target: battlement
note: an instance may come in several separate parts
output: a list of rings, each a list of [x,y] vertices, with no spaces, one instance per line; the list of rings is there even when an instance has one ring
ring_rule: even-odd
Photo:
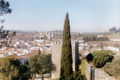
[[[61,45],[63,43],[60,41],[53,41],[51,44],[52,46],[57,45]]]

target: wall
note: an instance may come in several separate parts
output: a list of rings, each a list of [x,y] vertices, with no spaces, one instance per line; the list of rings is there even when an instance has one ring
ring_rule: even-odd
[[[110,76],[106,73],[103,71],[99,69],[94,68],[89,64],[86,62],[85,65],[85,75],[87,80],[116,80],[116,79]],[[92,70],[91,71],[91,69],[92,69]],[[92,76],[92,74],[93,74],[93,75]]]
[[[86,61],[85,63],[85,75],[87,80],[90,80],[90,66]]]
[[[62,51],[61,45],[56,45],[52,46],[52,62],[55,66],[55,69],[52,73],[51,77],[54,79],[55,78],[59,78],[60,74],[60,68],[61,54],[61,49]]]

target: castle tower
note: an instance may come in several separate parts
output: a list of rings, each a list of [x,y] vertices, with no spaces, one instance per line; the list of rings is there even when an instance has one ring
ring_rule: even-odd
[[[51,77],[53,79],[59,78],[60,76],[60,68],[61,56],[62,46],[61,42],[57,41],[59,42],[56,41],[52,43],[52,56],[51,54],[52,58],[52,63],[54,64],[55,68],[56,69],[52,72]],[[77,52],[78,48],[77,50],[78,47],[75,45],[77,45],[75,41],[72,45],[72,51],[73,65],[73,71],[76,71],[77,69],[76,65],[77,63],[78,57],[77,59],[78,50]]]

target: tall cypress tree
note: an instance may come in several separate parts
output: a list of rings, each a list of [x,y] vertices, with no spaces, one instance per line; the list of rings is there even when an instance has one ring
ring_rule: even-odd
[[[69,17],[68,13],[67,12],[66,17],[64,23],[63,37],[62,47],[61,60],[61,65],[60,72],[61,70],[60,75],[60,80],[70,80],[70,77],[72,73],[72,53],[71,40],[70,28]]]

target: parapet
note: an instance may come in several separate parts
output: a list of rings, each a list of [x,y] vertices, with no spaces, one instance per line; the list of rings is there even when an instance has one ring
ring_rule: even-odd
[[[51,44],[52,46],[57,45],[61,45],[63,43],[60,41],[53,41]]]

